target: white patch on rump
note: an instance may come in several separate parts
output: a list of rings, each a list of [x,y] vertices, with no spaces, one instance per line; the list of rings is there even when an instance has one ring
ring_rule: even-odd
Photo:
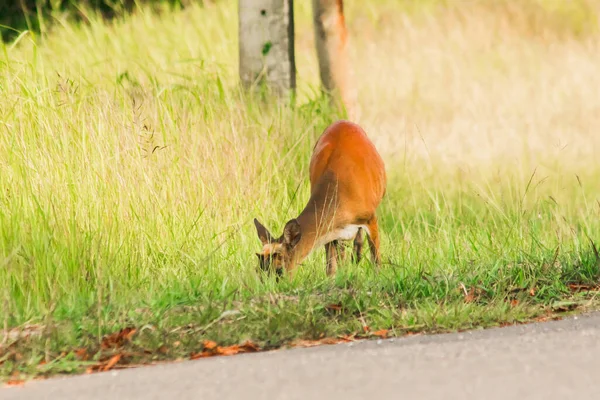
[[[331,231],[326,234],[318,239],[315,244],[315,247],[318,247],[335,240],[350,240],[354,239],[357,233],[359,228],[363,228],[363,229],[367,234],[371,234],[370,233],[366,225],[361,225],[349,224],[342,228]]]

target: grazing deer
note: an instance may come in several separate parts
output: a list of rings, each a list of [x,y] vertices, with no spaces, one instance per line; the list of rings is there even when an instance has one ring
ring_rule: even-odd
[[[378,267],[381,262],[379,247],[379,234],[376,211],[386,191],[386,175],[384,163],[375,147],[361,127],[348,121],[338,121],[329,126],[322,134],[315,145],[310,162],[310,171],[311,194],[308,203],[298,217],[287,222],[280,238],[274,238],[264,226],[255,218],[254,223],[263,246],[262,252],[257,253],[262,270],[275,271],[281,276],[284,269],[291,274],[297,264],[306,258],[314,248],[324,245],[327,259],[327,273],[330,277],[335,273],[338,261],[341,257],[340,240],[354,240],[354,261],[359,262],[363,243],[362,230],[366,232],[373,261]]]

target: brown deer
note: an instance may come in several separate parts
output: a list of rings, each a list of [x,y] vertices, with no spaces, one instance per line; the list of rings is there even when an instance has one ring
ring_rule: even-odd
[[[280,238],[274,238],[258,220],[254,219],[258,235],[263,245],[262,252],[257,253],[261,269],[282,275],[284,269],[291,274],[297,264],[301,262],[317,247],[324,245],[327,259],[327,273],[330,277],[335,273],[338,261],[342,256],[340,240],[348,241],[354,239],[354,262],[360,261],[363,240],[361,230],[366,232],[373,261],[378,267],[381,262],[379,247],[379,232],[376,214],[376,210],[385,194],[387,180],[384,163],[375,147],[361,127],[348,121],[338,121],[329,126],[322,134],[315,145],[310,162],[310,175],[311,193],[309,201],[298,217],[287,222]]]

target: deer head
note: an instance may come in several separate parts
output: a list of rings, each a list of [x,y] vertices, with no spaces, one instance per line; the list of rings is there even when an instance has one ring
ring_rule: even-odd
[[[254,221],[258,236],[262,243],[263,247],[261,252],[256,253],[259,260],[259,265],[261,269],[270,273],[274,272],[281,276],[284,269],[291,269],[295,261],[295,256],[297,245],[302,235],[299,223],[295,218],[287,222],[284,228],[283,233],[280,238],[274,238],[268,230],[255,218]]]

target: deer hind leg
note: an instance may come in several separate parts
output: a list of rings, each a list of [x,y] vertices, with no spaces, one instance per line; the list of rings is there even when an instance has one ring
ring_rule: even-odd
[[[381,266],[381,257],[379,248],[380,246],[378,227],[378,224],[376,216],[374,216],[367,222],[368,232],[367,238],[368,240],[369,246],[372,259],[376,266]]]
[[[327,261],[327,267],[326,271],[328,276],[331,276],[335,274],[337,267],[338,240],[333,241],[325,244],[326,257]]]
[[[362,232],[363,228],[359,228],[353,243],[353,262],[358,264],[359,263],[361,259],[361,255],[364,242],[364,238]]]

